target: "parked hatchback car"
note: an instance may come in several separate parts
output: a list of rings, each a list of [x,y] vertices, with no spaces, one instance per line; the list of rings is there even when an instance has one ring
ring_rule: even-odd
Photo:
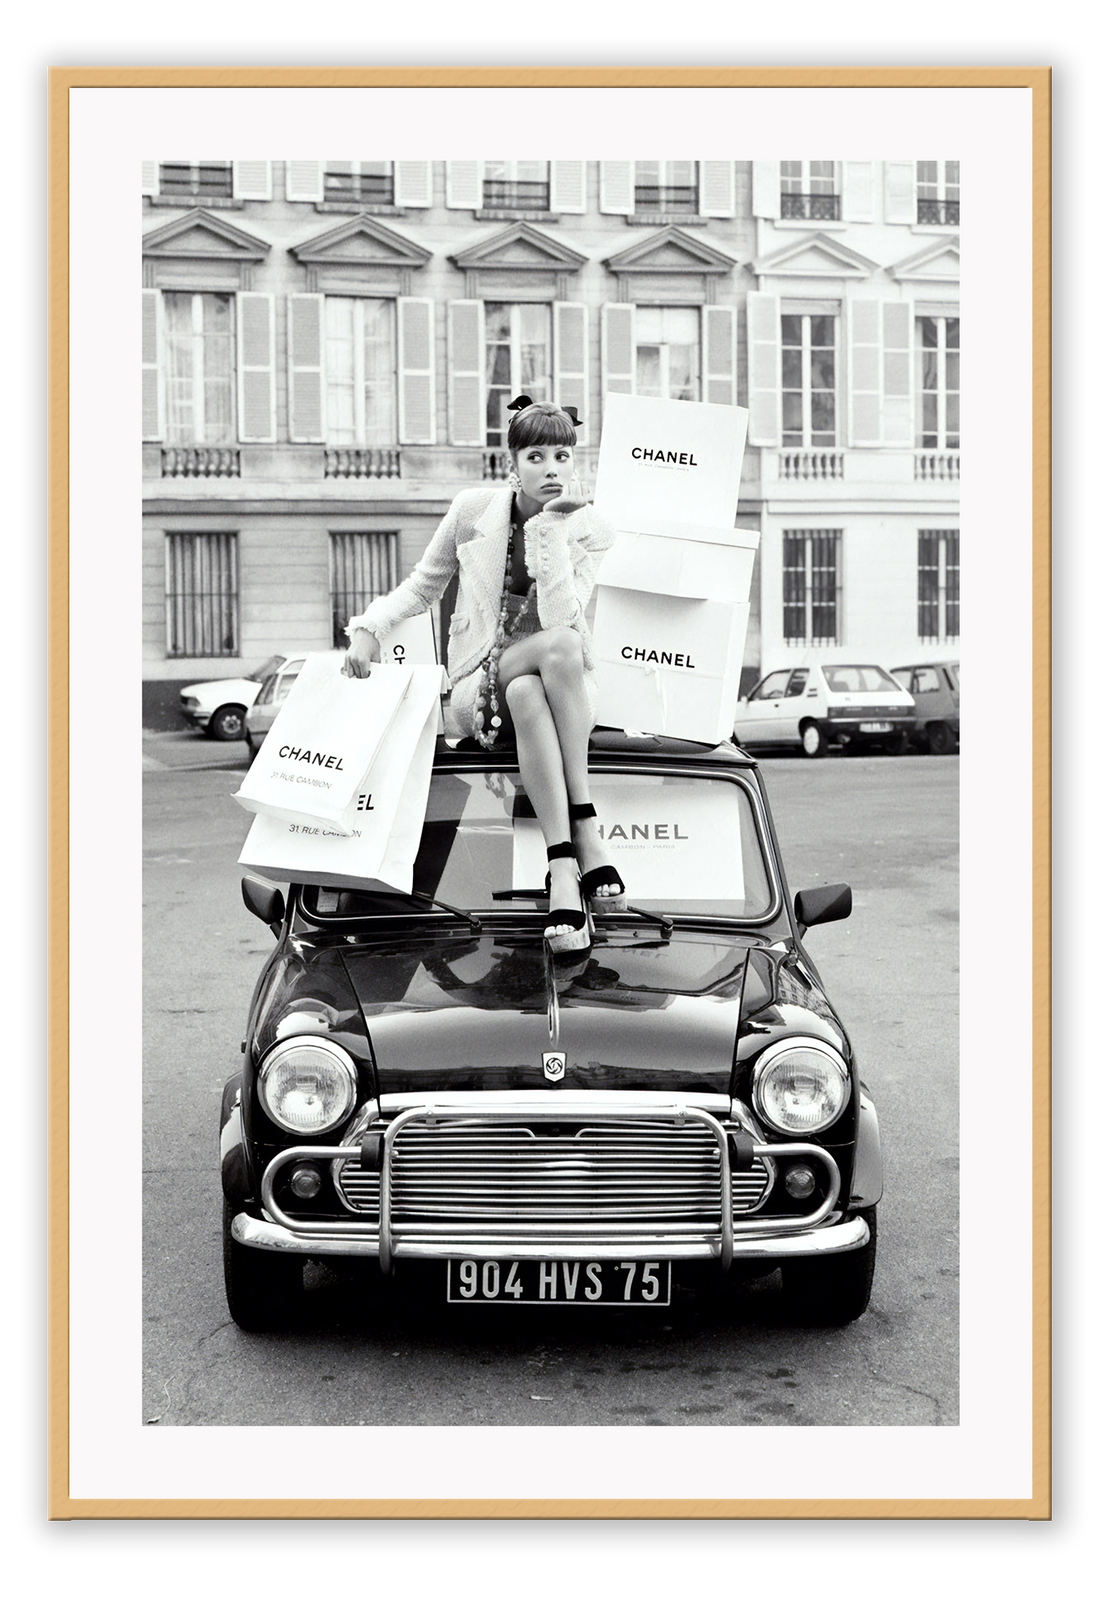
[[[832,743],[853,750],[880,748],[896,754],[904,751],[916,722],[913,698],[880,665],[809,657],[797,664],[770,672],[737,703],[734,740],[742,746],[794,747],[807,757],[823,757]]]
[[[958,660],[933,660],[892,668],[891,675],[914,697],[916,714],[914,743],[934,754],[951,754],[958,750],[960,741],[960,669]]]
[[[222,679],[188,686],[180,690],[181,711],[187,723],[207,733],[211,738],[221,741],[239,741],[245,734],[245,714],[264,682],[287,658],[282,654],[272,654],[253,671],[241,678]]]
[[[511,753],[439,742],[411,894],[243,880],[244,903],[277,937],[254,990],[240,1069],[225,1086],[220,1114],[225,1286],[230,1315],[245,1330],[285,1327],[308,1305],[302,1277],[307,1260],[380,1276],[415,1268],[443,1304],[666,1307],[693,1272],[725,1284],[779,1270],[785,1312],[795,1324],[845,1325],[864,1313],[872,1287],[882,1180],[877,1113],[859,1074],[854,1050],[803,941],[808,927],[849,916],[852,892],[845,883],[789,893],[759,766],[738,748],[632,737],[599,731],[590,759],[603,836],[629,883],[629,911],[599,916],[590,953],[555,957],[545,946],[544,846]]]

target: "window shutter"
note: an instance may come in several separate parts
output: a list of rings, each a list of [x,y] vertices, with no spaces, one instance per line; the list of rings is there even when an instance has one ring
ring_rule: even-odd
[[[550,162],[550,210],[557,213],[582,214],[586,211],[586,163],[582,160],[561,160]]]
[[[733,183],[733,163],[729,161],[701,161],[699,165],[699,211],[702,216],[728,218],[733,216],[734,208]]]
[[[901,161],[884,163],[885,209],[885,222],[913,224],[917,221],[915,161]]]
[[[270,200],[272,196],[272,165],[270,160],[233,160],[233,193],[235,198],[245,200]]]
[[[781,442],[780,384],[781,352],[780,299],[763,293],[749,292],[747,299],[747,332],[749,403],[749,442],[762,447],[779,447]]]
[[[434,301],[427,298],[397,298],[398,359],[398,422],[399,439],[402,444],[434,444],[436,440],[435,397],[435,340]]]
[[[842,215],[847,222],[873,222],[873,163],[861,161],[847,161],[842,164]]]
[[[159,441],[163,439],[164,430],[162,340],[162,312],[161,293],[157,290],[142,290],[142,435],[144,441]]]
[[[141,161],[142,187],[141,192],[143,196],[156,196],[159,192],[159,161]]]
[[[478,210],[482,204],[482,162],[478,160],[447,161],[446,168],[447,181],[446,185],[447,207],[453,209]]]
[[[635,210],[634,192],[635,188],[634,162],[630,160],[600,161],[600,212],[607,214],[632,215]]]
[[[395,204],[402,207],[427,208],[432,205],[432,165],[430,161],[394,161],[394,184]]]
[[[293,294],[288,297],[288,391],[289,439],[293,442],[319,442],[324,440],[324,296],[316,294]]]
[[[266,293],[240,292],[237,296],[238,330],[238,400],[239,440],[243,443],[275,442],[274,334],[274,296]]]
[[[847,306],[848,347],[848,441],[853,446],[879,446],[882,440],[882,303],[873,299],[852,299]]]
[[[883,303],[883,441],[892,446],[913,446],[912,370],[912,349],[914,330],[914,311],[911,301]]]
[[[635,305],[626,303],[616,304],[604,304],[602,312],[602,356],[604,389],[608,392],[634,393],[636,386],[636,354],[634,330]]]
[[[448,303],[449,334],[448,353],[450,441],[457,446],[483,446],[485,441],[486,406],[484,376],[485,335],[484,330],[484,304],[476,300],[455,300]]]
[[[583,444],[586,439],[585,426],[589,418],[588,345],[588,307],[583,304],[559,302],[553,305],[553,347],[556,365],[555,378],[555,401],[562,405],[571,405],[577,409],[582,424],[578,431],[578,441]]]
[[[286,165],[286,197],[287,201],[308,202],[319,202],[323,200],[323,163],[318,160],[287,160]]]
[[[762,218],[775,219],[780,216],[780,186],[779,161],[754,161],[752,165],[752,208],[754,216]]]
[[[703,402],[734,405],[736,401],[736,311],[728,306],[703,306]]]

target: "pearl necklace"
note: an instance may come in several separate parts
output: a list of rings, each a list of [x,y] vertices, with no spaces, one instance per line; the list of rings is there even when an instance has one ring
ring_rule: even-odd
[[[474,719],[475,738],[487,750],[496,744],[502,724],[498,686],[498,665],[508,631],[508,617],[516,539],[518,524],[513,516],[510,526],[502,589],[501,604],[491,650],[482,664],[482,677],[477,697]],[[510,625],[513,635],[525,617],[531,601],[530,588]]]

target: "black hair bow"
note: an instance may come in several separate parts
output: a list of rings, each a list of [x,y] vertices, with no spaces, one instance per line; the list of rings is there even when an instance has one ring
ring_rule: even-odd
[[[521,395],[505,406],[509,412],[516,411],[529,407],[533,404],[533,400],[527,395]],[[575,427],[582,425],[578,417],[578,410],[573,406],[567,405],[561,407],[560,411],[570,417]]]

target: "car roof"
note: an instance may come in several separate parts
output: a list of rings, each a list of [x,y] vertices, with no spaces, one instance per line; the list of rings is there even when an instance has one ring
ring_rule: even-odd
[[[758,772],[758,762],[730,740],[713,744],[653,735],[629,734],[617,729],[598,728],[593,731],[588,752],[592,759],[618,760],[624,763],[661,761],[698,764],[720,768],[735,766]],[[450,763],[457,769],[480,759],[504,768],[518,767],[518,756],[514,747],[504,746],[487,750],[470,738],[453,740],[441,738],[437,741],[435,760],[436,767]]]

